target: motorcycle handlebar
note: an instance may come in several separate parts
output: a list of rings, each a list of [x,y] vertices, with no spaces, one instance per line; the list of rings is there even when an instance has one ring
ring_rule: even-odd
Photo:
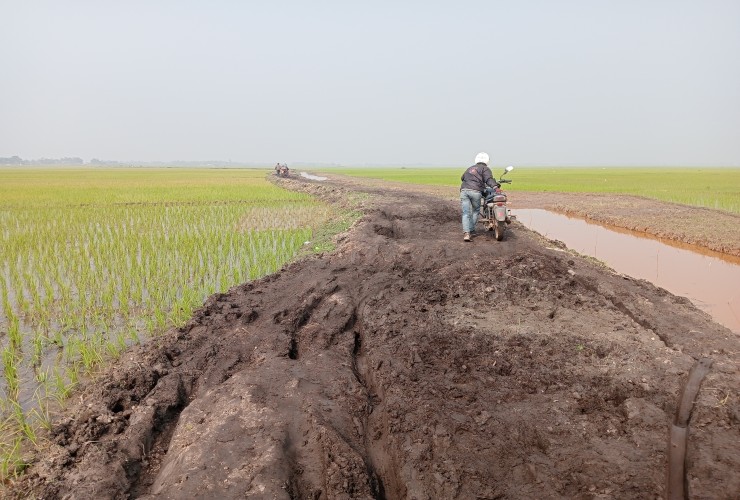
[[[512,180],[499,179],[501,180],[497,181],[501,184],[506,183],[512,183]]]

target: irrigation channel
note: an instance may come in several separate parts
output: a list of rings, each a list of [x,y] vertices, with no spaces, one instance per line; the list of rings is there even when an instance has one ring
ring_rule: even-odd
[[[715,321],[727,327],[736,333],[740,332],[740,258],[734,257],[689,245],[674,242],[619,228],[607,227],[541,209],[520,209],[515,212],[519,222],[548,238],[562,241],[568,248],[603,261],[618,272],[635,278],[648,280],[676,295],[688,298],[698,307],[711,315]]]

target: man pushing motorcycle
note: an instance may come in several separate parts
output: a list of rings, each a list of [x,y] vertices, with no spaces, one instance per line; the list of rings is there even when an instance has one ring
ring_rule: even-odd
[[[489,154],[482,152],[475,156],[475,165],[470,167],[462,174],[461,179],[460,198],[462,210],[462,223],[464,235],[463,240],[467,242],[471,241],[471,233],[475,233],[475,228],[480,211],[481,199],[487,186],[493,189],[500,187],[500,184],[495,180],[489,167]]]

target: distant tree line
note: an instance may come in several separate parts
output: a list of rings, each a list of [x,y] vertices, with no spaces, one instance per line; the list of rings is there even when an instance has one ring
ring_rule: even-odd
[[[233,162],[229,160],[183,161],[184,160],[162,161],[135,161],[123,162],[112,160],[103,160],[94,158],[87,162],[78,157],[50,158],[43,158],[31,160],[27,160],[17,156],[10,157],[0,157],[0,166],[16,166],[71,165],[75,165],[133,167],[137,166],[160,167],[195,167],[230,168],[238,167],[257,168],[266,168],[272,164],[245,162]]]
[[[18,156],[14,156],[10,157],[0,157],[0,165],[10,166],[19,165],[80,165],[84,164],[84,159],[77,157],[51,158],[44,158],[33,160],[25,160]]]

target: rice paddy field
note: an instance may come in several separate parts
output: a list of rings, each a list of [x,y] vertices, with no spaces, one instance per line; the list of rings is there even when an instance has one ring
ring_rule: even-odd
[[[511,190],[541,192],[626,193],[655,199],[740,213],[740,168],[636,168],[632,167],[590,168],[574,168],[517,167],[507,178],[514,180]],[[460,186],[460,176],[464,170],[465,166],[453,168],[362,168],[337,168],[329,171],[348,175],[411,183],[447,186]],[[503,171],[503,166],[494,166],[492,170],[495,177],[499,177]]]
[[[278,270],[311,240],[316,229],[347,216],[307,195],[283,190],[266,181],[267,170],[234,169],[0,168],[0,374],[0,478],[19,469],[21,445],[36,442],[39,427],[51,425],[50,408],[62,403],[82,377],[92,374],[103,361],[117,357],[126,347],[186,321],[209,295]]]

